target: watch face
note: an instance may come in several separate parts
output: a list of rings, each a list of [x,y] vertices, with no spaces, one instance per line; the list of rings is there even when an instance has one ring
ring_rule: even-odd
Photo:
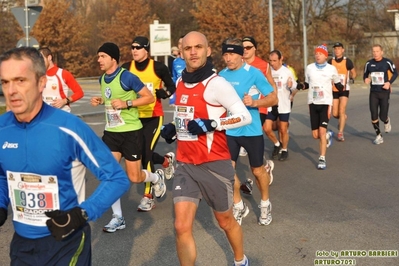
[[[214,128],[218,127],[217,126],[217,122],[216,121],[212,121],[211,126]]]
[[[130,108],[132,105],[132,101],[130,100],[129,101],[128,99],[127,104]]]

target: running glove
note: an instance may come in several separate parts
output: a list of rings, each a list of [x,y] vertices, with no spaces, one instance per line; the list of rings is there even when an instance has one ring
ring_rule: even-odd
[[[156,97],[159,99],[165,99],[169,97],[171,95],[168,95],[166,90],[162,89],[156,89]]]
[[[216,127],[216,122],[215,120],[207,119],[202,119],[198,118],[188,122],[187,127],[188,130],[191,134],[196,135],[208,132],[214,131]]]
[[[5,222],[7,219],[8,214],[8,210],[4,208],[0,208],[0,226],[2,226]]]
[[[344,86],[339,82],[334,84],[335,86],[338,90],[339,91],[341,92],[344,91]]]
[[[273,107],[272,105],[271,113],[273,116],[278,117],[279,115],[278,109],[278,105],[274,105]]]
[[[67,211],[62,211],[58,210],[47,212],[45,213],[47,217],[51,218],[46,221],[46,224],[53,237],[58,241],[60,241],[67,237],[77,229],[85,225],[87,221],[83,216],[83,212],[80,207],[76,207],[72,209]]]
[[[175,141],[176,139],[176,128],[174,124],[172,123],[168,123],[170,124],[163,125],[161,129],[161,137],[165,139],[165,141],[169,144]]]

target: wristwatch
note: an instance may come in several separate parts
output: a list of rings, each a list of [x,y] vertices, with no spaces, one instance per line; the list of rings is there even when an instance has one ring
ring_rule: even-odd
[[[214,120],[212,120],[211,125],[211,127],[215,130],[217,127],[217,122]]]
[[[64,98],[66,99],[66,105],[69,105],[71,102],[68,97]]]
[[[89,218],[86,211],[83,209],[81,209],[81,213],[83,218],[87,221]]]
[[[133,108],[132,100],[127,100],[126,103],[128,111],[132,106]]]

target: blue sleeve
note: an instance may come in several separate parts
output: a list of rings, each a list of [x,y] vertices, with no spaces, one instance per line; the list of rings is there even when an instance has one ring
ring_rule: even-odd
[[[87,124],[81,121],[77,121],[74,131],[78,133],[78,136],[74,135],[75,141],[75,148],[78,159],[83,163],[100,182],[98,186],[92,194],[85,201],[81,203],[80,207],[86,210],[90,220],[96,220],[106,211],[110,208],[112,204],[124,194],[130,188],[130,182],[125,172],[114,157],[109,149]]]
[[[255,69],[259,71],[255,71],[255,84],[258,89],[263,96],[266,96],[275,90],[273,88],[267,80],[263,73],[259,70],[257,69]]]
[[[143,82],[135,75],[129,71],[126,71],[126,70],[122,72],[121,77],[121,84],[122,88],[126,91],[134,90],[137,93],[145,86]]]
[[[0,170],[0,208],[3,208],[8,209],[9,201],[8,185],[7,183],[6,174],[2,171],[4,170]]]
[[[172,79],[175,84],[176,82],[178,73],[177,72],[175,66],[176,59],[175,59],[172,64]]]

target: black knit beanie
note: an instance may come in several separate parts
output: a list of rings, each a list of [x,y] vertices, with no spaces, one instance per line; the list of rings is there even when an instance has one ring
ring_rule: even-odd
[[[98,50],[97,53],[102,52],[106,53],[107,54],[112,58],[114,58],[117,62],[119,65],[120,54],[119,47],[115,44],[110,42],[106,42],[108,43],[104,43]]]
[[[142,36],[138,36],[133,39],[132,44],[136,43],[137,44],[140,46],[144,47],[145,50],[148,51],[150,50],[150,43],[147,37]]]

